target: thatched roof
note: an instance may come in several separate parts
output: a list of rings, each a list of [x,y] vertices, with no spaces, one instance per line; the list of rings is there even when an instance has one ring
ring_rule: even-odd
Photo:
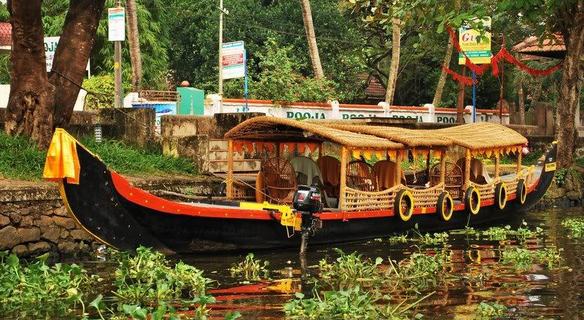
[[[522,145],[527,143],[527,139],[514,130],[499,124],[484,122],[469,124],[434,130],[423,130],[429,133],[452,140],[454,144],[459,145],[472,150],[501,148]]]
[[[307,139],[312,137],[330,141],[349,147],[373,149],[401,149],[405,148],[403,144],[390,141],[386,139],[371,135],[363,134],[332,128],[312,122],[287,119],[265,116],[250,119],[243,122],[233,128],[225,134],[225,138],[230,139],[278,140],[291,139]]]
[[[380,126],[358,125],[342,124],[338,122],[330,122],[325,125],[332,128],[359,133],[373,135],[406,145],[410,147],[439,147],[450,146],[453,144],[452,140],[445,137],[438,136],[434,132],[426,130],[416,130],[397,127]]]

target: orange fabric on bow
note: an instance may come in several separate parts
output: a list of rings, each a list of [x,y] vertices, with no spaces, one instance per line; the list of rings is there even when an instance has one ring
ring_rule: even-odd
[[[77,141],[63,129],[57,128],[53,136],[47,154],[43,174],[43,178],[47,180],[59,182],[66,177],[68,184],[79,184],[80,168],[77,152]]]

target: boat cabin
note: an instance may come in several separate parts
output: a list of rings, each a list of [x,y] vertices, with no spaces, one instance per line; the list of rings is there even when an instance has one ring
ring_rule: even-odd
[[[434,130],[416,130],[393,127],[351,124],[346,122],[302,121],[264,116],[248,120],[231,129],[225,136],[228,140],[227,198],[237,200],[253,194],[257,203],[290,204],[298,185],[314,185],[320,188],[325,211],[340,211],[350,217],[351,212],[367,211],[392,212],[406,222],[414,214],[439,213],[443,219],[448,220],[456,206],[476,214],[483,205],[498,205],[501,210],[509,198],[523,200],[535,176],[533,167],[522,167],[522,149],[528,140],[513,130],[501,125],[490,123],[470,124]],[[244,153],[261,161],[261,169],[253,179],[240,179],[233,167],[234,157],[243,157]],[[516,164],[501,164],[501,156],[515,153]]]

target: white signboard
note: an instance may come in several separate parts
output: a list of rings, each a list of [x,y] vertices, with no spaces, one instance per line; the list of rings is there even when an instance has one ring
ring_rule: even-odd
[[[121,7],[117,8],[108,8],[108,41],[125,41],[125,9]]]
[[[222,43],[222,69],[223,79],[228,79],[241,78],[245,76],[245,56],[244,41],[238,41],[236,42]]]
[[[54,59],[55,53],[60,39],[59,35],[55,37],[45,37],[44,40],[45,55],[46,61],[46,71],[49,72],[51,71]],[[90,63],[89,60],[86,69],[88,72],[90,69]]]

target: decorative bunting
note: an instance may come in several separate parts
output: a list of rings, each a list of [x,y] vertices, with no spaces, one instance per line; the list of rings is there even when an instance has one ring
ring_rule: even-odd
[[[448,74],[452,76],[453,80],[454,80],[465,86],[470,86],[474,83],[473,82],[472,78],[465,76],[459,74],[455,72],[444,66],[441,68]]]
[[[365,159],[366,160],[370,161],[372,158],[372,154],[370,150],[365,150],[363,153],[363,155]]]
[[[359,159],[360,157],[360,150],[354,149],[352,151],[352,157],[356,159]]]

